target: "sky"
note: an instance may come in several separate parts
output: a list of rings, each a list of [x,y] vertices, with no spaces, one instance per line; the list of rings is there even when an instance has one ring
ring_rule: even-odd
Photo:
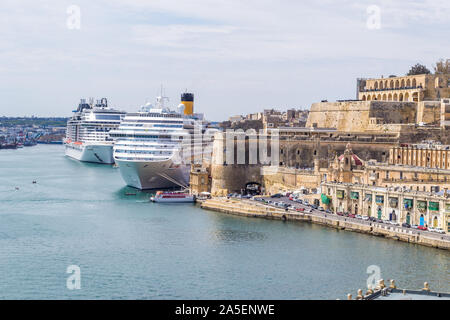
[[[450,1],[446,0],[370,0],[317,0],[313,1],[285,0],[57,0],[0,0],[0,116],[70,116],[81,98],[107,98],[111,106],[128,111],[134,111],[147,102],[154,102],[162,84],[171,106],[178,106],[181,92],[188,91],[195,94],[195,111],[204,113],[209,120],[224,120],[233,115],[257,112],[270,108],[285,110],[289,108],[305,109],[319,100],[355,99],[356,79],[405,74],[413,64],[423,63],[431,70],[434,63],[450,53]]]

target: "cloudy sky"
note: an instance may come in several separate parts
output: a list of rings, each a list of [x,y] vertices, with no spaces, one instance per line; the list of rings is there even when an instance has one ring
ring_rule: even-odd
[[[434,62],[440,58],[449,58],[450,0],[411,0],[407,1],[363,0],[322,0],[308,1],[272,0],[63,0],[0,0],[0,115],[69,116],[81,97],[107,97],[111,105],[129,111],[134,111],[145,102],[154,100],[162,83],[172,105],[178,105],[180,92],[187,90],[195,93],[195,107],[197,112],[204,112],[209,119],[220,120],[233,115],[260,111],[265,108],[308,108],[315,101],[355,98],[356,77],[374,77],[405,74],[413,63],[421,62],[431,69]],[[81,12],[79,21],[73,7]]]

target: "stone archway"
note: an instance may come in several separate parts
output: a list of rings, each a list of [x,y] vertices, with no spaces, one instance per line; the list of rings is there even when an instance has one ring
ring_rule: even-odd
[[[383,94],[382,99],[384,101],[388,100],[387,99],[387,98],[386,94]]]
[[[388,95],[388,101],[392,101],[392,95],[390,92]]]
[[[409,101],[409,94],[407,91],[404,96],[404,101]]]
[[[416,87],[417,85],[416,79],[414,78],[413,77],[412,83],[412,87]]]
[[[398,101],[398,98],[397,93],[394,93],[393,97],[393,101]]]
[[[399,101],[403,101],[403,93],[400,93],[399,96]]]
[[[362,101],[366,101],[366,96],[364,94],[362,97]]]
[[[411,80],[409,79],[407,79],[406,84],[407,87],[411,87]]]
[[[401,81],[400,87],[403,88],[405,87],[405,81],[403,78]]]
[[[399,88],[400,87],[400,83],[399,80],[396,80],[395,83],[395,88]]]

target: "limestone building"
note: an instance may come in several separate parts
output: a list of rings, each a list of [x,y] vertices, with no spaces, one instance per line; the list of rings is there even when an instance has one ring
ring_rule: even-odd
[[[416,75],[396,77],[383,78],[367,79],[359,80],[358,85],[358,100],[368,101],[372,100],[383,101],[405,101],[418,102],[428,100],[439,100],[450,96],[450,85],[448,75],[442,74],[437,75],[433,74],[423,74],[421,75]]]

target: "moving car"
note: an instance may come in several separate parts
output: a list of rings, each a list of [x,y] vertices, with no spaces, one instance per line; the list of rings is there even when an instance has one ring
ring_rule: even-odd
[[[402,223],[402,227],[409,228],[411,228],[411,225],[408,223]]]
[[[425,231],[429,229],[428,228],[424,226],[418,226],[417,229]]]

